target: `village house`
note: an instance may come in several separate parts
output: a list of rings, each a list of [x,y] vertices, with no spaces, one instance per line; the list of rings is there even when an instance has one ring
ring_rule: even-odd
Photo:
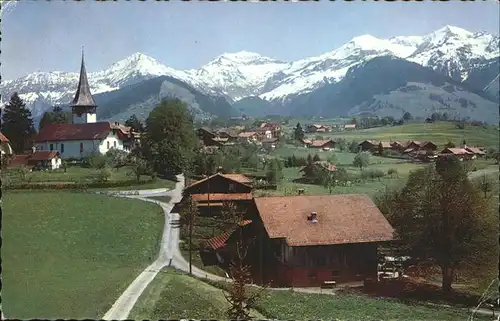
[[[265,122],[259,125],[259,131],[266,136],[266,138],[277,138],[279,139],[281,135],[281,128],[280,124],[271,123],[267,123]],[[268,137],[268,132],[270,132],[271,137]]]
[[[129,152],[137,144],[136,137],[132,132],[130,128],[117,123],[101,122],[97,122],[96,115],[96,110],[97,106],[92,96],[88,82],[83,56],[82,52],[82,58],[79,82],[75,96],[71,103],[72,113],[72,124],[48,124],[43,127],[35,138],[36,149],[40,151],[58,151],[62,158],[81,158],[89,156],[95,153],[104,154],[113,148]]]
[[[484,151],[477,147],[471,147],[464,144],[462,148],[463,148],[469,152],[473,153],[475,157],[477,157],[481,158],[486,156],[486,153]]]
[[[308,147],[313,148],[327,150],[334,149],[336,146],[336,142],[330,139],[326,139],[328,140],[312,140]]]
[[[331,131],[330,127],[325,125],[317,124],[310,124],[306,126],[306,130],[304,130],[308,133],[323,133]]]
[[[253,281],[258,284],[269,284],[273,286],[294,287],[316,287],[328,282],[343,283],[362,282],[367,278],[377,279],[377,248],[379,244],[393,240],[393,228],[370,199],[364,195],[327,195],[323,196],[304,196],[262,197],[254,199],[253,207],[248,208],[249,213],[240,226],[248,251],[246,261],[251,267]],[[208,251],[217,252],[212,258],[219,257],[211,260],[204,260],[204,264],[213,265],[215,261],[223,267],[234,255],[234,240],[239,233],[229,231],[208,241],[204,254],[207,258]]]
[[[248,202],[252,200],[252,180],[241,174],[227,174],[217,173],[192,183],[184,189],[183,198],[180,202],[175,205],[172,211],[177,213],[181,211],[182,204],[186,197],[191,196],[198,204],[200,215],[213,216],[220,215],[225,202],[231,202],[243,206],[248,206]]]
[[[205,147],[206,146],[210,146],[219,145],[212,140],[216,137],[216,134],[214,132],[207,128],[203,127],[196,129],[196,133],[198,137]]]
[[[343,127],[344,130],[355,130],[356,128],[356,124],[345,124]]]
[[[9,141],[7,137],[5,136],[0,132],[0,154],[2,158],[5,156],[12,155],[13,153],[13,151]]]
[[[219,139],[225,139],[224,143],[233,143],[237,141],[238,137],[238,135],[234,129],[225,128],[221,128],[216,131],[216,134]]]
[[[53,170],[57,169],[61,167],[62,161],[60,155],[58,151],[37,151],[34,146],[32,152],[23,154],[16,154],[9,164],[9,168],[24,166],[34,170]]]
[[[276,138],[266,138],[261,141],[262,147],[266,149],[272,149],[276,148],[277,142],[278,144],[278,139]]]

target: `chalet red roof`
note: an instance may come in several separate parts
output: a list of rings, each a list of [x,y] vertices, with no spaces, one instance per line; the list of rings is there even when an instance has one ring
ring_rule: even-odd
[[[251,200],[253,197],[252,193],[211,193],[209,194],[192,194],[191,196],[195,201],[200,202],[205,202],[209,200],[212,201],[226,201],[247,200]]]
[[[462,155],[472,155],[475,153],[465,150],[467,149],[461,148],[445,148],[442,152],[441,150],[441,154],[445,154]]]
[[[285,238],[287,243],[291,246],[305,246],[373,242],[389,241],[393,239],[393,228],[368,196],[364,195],[343,195],[299,196],[254,198],[256,205],[265,228],[270,238]],[[317,213],[318,223],[313,223],[307,218],[313,212]]]
[[[257,135],[257,133],[253,131],[249,131],[251,132],[242,132],[237,135],[241,138],[249,138],[253,136]]]
[[[480,149],[476,147],[465,147],[466,150],[475,154],[483,155],[486,153]]]
[[[9,142],[9,139],[4,135],[0,132],[0,142],[4,143],[5,142]]]
[[[38,134],[35,139],[36,142],[71,140],[95,140],[107,138],[111,130],[111,124],[108,122],[98,122],[96,123],[66,124],[49,124],[43,127]]]

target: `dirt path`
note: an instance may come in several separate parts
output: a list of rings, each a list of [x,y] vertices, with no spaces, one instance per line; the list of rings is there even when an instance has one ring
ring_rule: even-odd
[[[144,201],[153,202],[160,205],[164,211],[165,221],[164,229],[161,242],[160,251],[157,259],[142,272],[129,286],[120,296],[103,318],[105,320],[127,320],[130,312],[140,296],[153,279],[154,279],[160,270],[169,264],[169,256],[172,239],[171,232],[179,229],[172,229],[172,223],[171,216],[169,215],[174,203],[178,202],[182,197],[182,191],[184,187],[184,177],[180,174],[174,190],[167,192],[155,190],[147,191],[141,191],[140,195],[115,195],[117,196],[140,199]],[[149,196],[158,196],[159,192],[171,197],[170,203],[165,203],[145,198]]]

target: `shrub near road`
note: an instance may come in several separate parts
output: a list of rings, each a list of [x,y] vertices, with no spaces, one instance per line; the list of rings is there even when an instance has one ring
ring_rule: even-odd
[[[3,239],[2,256],[3,279],[2,302],[4,313],[8,318],[31,319],[81,319],[85,318],[98,319],[108,310],[121,293],[145,267],[156,258],[164,222],[162,211],[157,205],[134,200],[96,195],[58,191],[60,192],[6,192],[3,200],[2,235]]]

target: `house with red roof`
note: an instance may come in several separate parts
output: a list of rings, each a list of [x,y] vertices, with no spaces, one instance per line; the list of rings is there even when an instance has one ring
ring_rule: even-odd
[[[201,253],[204,265],[218,265],[223,268],[234,255],[235,241],[243,241],[247,249],[246,264],[251,267],[252,278],[254,283],[288,287],[315,287],[334,282],[340,284],[362,284],[365,279],[377,279],[378,246],[394,239],[394,229],[369,197],[365,195],[346,194],[342,195],[332,195],[260,197],[254,198],[252,203],[248,205],[243,224],[206,241]]]
[[[104,154],[111,149],[117,149],[127,151],[133,148],[137,141],[136,137],[129,127],[123,126],[118,123],[102,122],[97,122],[96,113],[97,106],[91,93],[88,81],[82,52],[82,58],[79,82],[75,96],[71,103],[72,113],[72,124],[49,124],[43,127],[35,138],[35,146],[38,151],[58,151],[62,158],[81,158],[89,156],[96,153]]]
[[[60,168],[62,162],[60,155],[58,151],[38,151],[34,148],[31,153],[19,154],[15,155],[7,167],[11,168],[25,166],[31,169],[48,170],[52,170]]]

